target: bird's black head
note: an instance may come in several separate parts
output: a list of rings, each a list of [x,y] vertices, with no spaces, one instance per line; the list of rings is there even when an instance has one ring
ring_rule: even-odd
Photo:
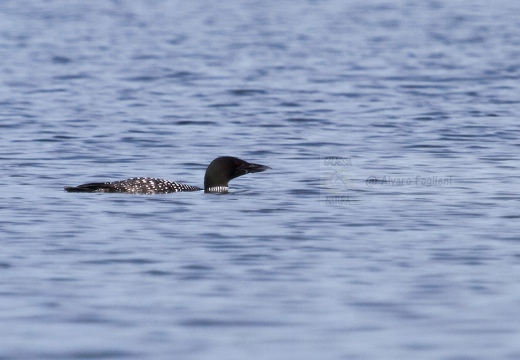
[[[258,164],[252,164],[235,157],[222,156],[215,159],[211,162],[206,171],[204,181],[204,187],[206,192],[217,192],[222,191],[221,188],[227,188],[229,181],[237,177],[250,173],[261,172],[271,168],[270,167]]]

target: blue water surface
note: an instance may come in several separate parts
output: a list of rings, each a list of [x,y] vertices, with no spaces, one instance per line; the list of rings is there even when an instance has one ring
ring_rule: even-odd
[[[0,322],[0,359],[520,359],[520,245],[519,241],[520,53],[520,3],[513,1],[407,1],[173,1],[161,0],[115,1],[16,1],[0,2]],[[63,186],[141,176],[160,177],[202,187],[206,164],[224,154],[271,166],[272,170],[232,180],[230,194],[213,195],[196,192],[145,196],[122,194],[80,194],[63,192]]]

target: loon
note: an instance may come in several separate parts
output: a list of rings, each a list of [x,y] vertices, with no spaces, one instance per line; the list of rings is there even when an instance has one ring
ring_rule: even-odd
[[[66,192],[96,192],[119,193],[144,194],[155,194],[181,192],[195,191],[199,191],[203,189],[195,186],[170,181],[162,179],[138,177],[125,180],[111,182],[89,183],[73,187],[63,187]],[[228,182],[235,178],[250,173],[261,172],[272,168],[263,165],[250,163],[235,157],[224,156],[214,159],[208,166],[205,174],[204,181],[204,191],[208,193],[225,193],[229,191]]]

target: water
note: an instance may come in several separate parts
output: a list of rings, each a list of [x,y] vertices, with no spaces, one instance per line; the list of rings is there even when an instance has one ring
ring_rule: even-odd
[[[0,5],[0,157],[2,193],[0,197],[0,359],[372,359],[516,359],[520,357],[520,280],[518,158],[520,128],[519,3],[512,1],[305,1],[295,2],[55,1],[3,1]],[[271,166],[273,170],[232,180],[229,195],[190,193],[145,196],[65,193],[61,187],[87,182],[141,176],[160,177],[201,186],[206,165],[218,155],[230,155]]]

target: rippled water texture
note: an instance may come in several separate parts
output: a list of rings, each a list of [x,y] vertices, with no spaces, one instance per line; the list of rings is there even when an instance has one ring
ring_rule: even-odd
[[[513,1],[204,1],[5,1],[0,2],[0,344],[1,359],[520,359],[520,325],[519,174],[520,3]],[[271,166],[272,170],[235,179],[228,195],[211,195],[200,192],[145,196],[65,193],[62,186],[140,176],[160,177],[202,187],[206,165],[221,154]]]

